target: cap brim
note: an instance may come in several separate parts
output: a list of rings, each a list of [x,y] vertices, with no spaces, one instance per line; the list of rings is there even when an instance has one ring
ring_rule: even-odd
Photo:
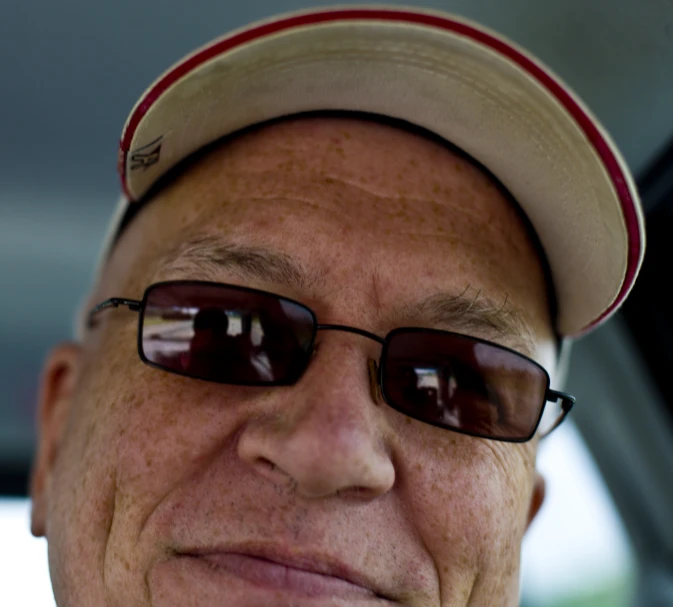
[[[644,224],[632,178],[619,152],[593,116],[555,75],[511,42],[473,23],[435,12],[378,8],[317,10],[284,16],[239,30],[202,48],[168,70],[144,94],[131,113],[122,135],[119,167],[125,192],[130,202],[140,199],[159,178],[182,160],[205,145],[240,129],[281,116],[320,110],[340,110],[368,112],[401,119],[434,132],[459,147],[482,163],[507,187],[532,222],[548,258],[558,302],[557,330],[561,336],[578,336],[608,318],[624,300],[633,284],[644,253]]]

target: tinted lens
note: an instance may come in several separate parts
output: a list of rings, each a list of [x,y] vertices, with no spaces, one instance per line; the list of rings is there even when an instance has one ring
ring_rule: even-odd
[[[462,336],[439,331],[404,331],[390,335],[382,366],[382,388],[385,399],[392,407],[417,419],[441,426],[481,436],[506,440],[524,440],[532,435],[539,420],[549,380],[545,371],[531,360],[510,350]]]
[[[291,384],[298,378],[307,364],[315,333],[315,321],[311,311],[298,303],[269,293],[217,284],[192,282],[173,282],[154,285],[147,291],[144,310],[141,320],[141,357],[148,362],[164,369],[193,377],[233,384],[246,385]]]

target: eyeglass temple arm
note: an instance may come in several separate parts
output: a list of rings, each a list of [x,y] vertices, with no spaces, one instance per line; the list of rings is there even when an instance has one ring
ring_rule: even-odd
[[[549,402],[558,402],[558,400],[562,400],[561,405],[564,413],[568,413],[572,408],[576,401],[575,397],[567,393],[559,391],[548,389],[546,395],[545,400]]]
[[[557,402],[561,399],[561,405],[562,413],[551,428],[548,429],[542,436],[542,438],[546,437],[562,423],[575,404],[577,398],[567,393],[554,390],[548,390],[545,399],[549,402]]]
[[[91,327],[94,325],[94,317],[101,311],[110,308],[116,308],[121,305],[126,306],[132,311],[140,311],[142,305],[142,301],[120,298],[111,298],[104,301],[93,308],[89,314],[88,319],[88,326]]]

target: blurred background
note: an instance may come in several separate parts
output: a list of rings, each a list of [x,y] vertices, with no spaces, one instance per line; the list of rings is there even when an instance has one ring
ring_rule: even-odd
[[[673,58],[673,0],[428,0],[418,5],[452,11],[494,28],[537,55],[577,91],[617,141],[638,182],[647,215],[648,251],[641,278],[623,314],[575,345],[567,389],[579,398],[572,420],[542,445],[539,463],[548,480],[548,501],[524,545],[522,607],[590,607],[640,605],[651,607],[673,604],[673,390],[668,380],[673,364],[673,322],[669,287],[673,274]],[[290,0],[231,2],[220,0],[162,1],[4,0],[0,20],[0,389],[0,605],[51,605],[44,540],[31,539],[28,529],[27,479],[34,445],[34,414],[40,367],[51,345],[70,337],[73,312],[86,291],[105,229],[119,192],[115,165],[121,126],[135,101],[156,76],[186,53],[230,29],[277,12],[333,3]]]

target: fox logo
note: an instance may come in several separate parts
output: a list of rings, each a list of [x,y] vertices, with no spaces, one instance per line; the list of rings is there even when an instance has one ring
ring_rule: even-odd
[[[130,170],[134,171],[139,169],[146,170],[159,161],[163,136],[160,137],[148,144],[137,149],[132,152],[130,157],[131,161]]]

